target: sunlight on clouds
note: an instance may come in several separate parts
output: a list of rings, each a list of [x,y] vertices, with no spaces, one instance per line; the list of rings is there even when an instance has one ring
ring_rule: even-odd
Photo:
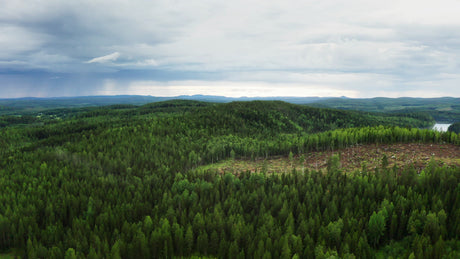
[[[315,85],[283,84],[279,84],[260,82],[230,82],[220,81],[216,82],[202,81],[179,81],[167,82],[144,81],[142,82],[133,82],[126,90],[133,94],[161,96],[195,95],[195,94],[210,95],[217,95],[231,97],[262,97],[285,96],[340,96],[344,95],[349,96],[357,96],[357,92],[352,90],[342,90],[319,84]]]
[[[108,55],[103,56],[94,58],[86,62],[87,63],[104,63],[112,61],[116,61],[120,56],[120,54],[119,52],[115,52]]]

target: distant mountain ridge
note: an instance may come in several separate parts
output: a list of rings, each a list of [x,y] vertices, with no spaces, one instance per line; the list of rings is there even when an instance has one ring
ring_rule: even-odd
[[[89,96],[67,97],[52,97],[48,98],[36,97],[30,97],[6,99],[0,99],[0,114],[13,114],[19,111],[26,111],[35,112],[49,109],[64,108],[70,108],[93,107],[120,104],[143,105],[149,103],[180,99],[185,100],[191,100],[221,103],[226,103],[236,101],[269,100],[278,100],[296,104],[306,104],[328,99],[325,97],[242,97],[236,98],[220,96],[202,95],[184,95],[172,97],[143,96],[139,95],[117,95],[115,96]]]
[[[50,101],[54,102],[65,101],[73,101],[79,103],[83,101],[95,104],[97,103],[116,102],[116,104],[123,103],[128,103],[132,104],[136,103],[153,102],[178,99],[203,101],[214,102],[250,101],[255,100],[278,100],[298,104],[315,102],[332,98],[333,97],[286,97],[282,96],[268,97],[231,97],[208,95],[184,95],[169,97],[148,96],[140,95],[102,95],[100,96],[87,96],[65,97],[32,97],[10,98],[0,98],[0,104],[6,105],[23,101]]]
[[[141,105],[157,102],[180,99],[219,103],[227,103],[237,101],[246,101],[261,100],[266,101],[273,100],[277,100],[295,104],[304,104],[317,107],[323,107],[347,110],[356,110],[370,112],[406,113],[421,112],[430,114],[436,121],[447,122],[451,123],[460,121],[460,98],[449,97],[435,98],[414,98],[410,97],[394,98],[379,97],[358,99],[359,98],[337,97],[285,97],[281,96],[273,97],[231,97],[207,95],[184,95],[172,97],[142,96],[140,95],[118,95],[114,96],[90,96],[68,97],[37,98],[32,97],[9,99],[0,99],[0,115],[12,114],[28,112],[40,112],[48,109],[94,107],[120,104]]]

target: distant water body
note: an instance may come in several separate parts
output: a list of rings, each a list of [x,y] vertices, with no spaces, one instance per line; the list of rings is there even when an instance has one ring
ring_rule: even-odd
[[[452,124],[444,124],[436,123],[433,127],[432,129],[435,130],[442,132],[446,132],[448,129],[448,127]]]

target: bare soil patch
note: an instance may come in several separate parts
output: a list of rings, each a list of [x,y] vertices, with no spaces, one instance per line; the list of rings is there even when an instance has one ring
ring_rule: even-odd
[[[388,163],[387,167],[392,167],[395,165],[399,168],[403,168],[407,166],[414,166],[417,171],[423,170],[428,164],[432,158],[440,165],[456,166],[460,166],[460,146],[456,146],[451,144],[427,144],[412,143],[408,144],[388,144],[359,145],[339,150],[320,152],[313,152],[297,155],[291,160],[287,157],[273,157],[266,159],[258,159],[254,161],[247,159],[241,159],[229,160],[211,165],[205,167],[216,170],[221,173],[226,172],[232,172],[237,173],[245,171],[258,172],[264,171],[269,173],[278,172],[290,172],[294,169],[298,171],[311,170],[325,170],[330,157],[335,154],[339,154],[341,166],[344,171],[352,171],[359,170],[364,166],[369,170],[381,167],[383,158],[386,155]]]

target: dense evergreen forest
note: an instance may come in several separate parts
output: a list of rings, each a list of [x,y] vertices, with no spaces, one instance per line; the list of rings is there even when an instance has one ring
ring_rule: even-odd
[[[460,121],[460,98],[447,97],[439,98],[411,98],[407,97],[399,98],[389,98],[379,97],[377,98],[363,99],[341,98],[332,98],[320,100],[311,105],[318,107],[325,107],[349,110],[357,110],[371,112],[387,112],[406,113],[421,112],[431,115],[437,122],[451,123]]]
[[[448,131],[451,131],[457,133],[457,134],[460,133],[460,122],[456,122],[449,126]]]
[[[376,98],[364,99],[342,97],[338,98],[324,97],[246,97],[234,98],[221,96],[199,95],[168,97],[145,96],[131,95],[121,95],[119,96],[92,96],[70,97],[40,98],[30,98],[0,99],[0,116],[5,115],[29,115],[54,109],[61,108],[80,108],[97,107],[111,105],[142,105],[154,102],[160,102],[177,99],[221,103],[226,103],[240,101],[250,101],[259,100],[268,101],[277,100],[295,104],[301,104],[318,107],[348,110],[356,110],[368,112],[416,113],[424,113],[433,117],[438,122],[451,123],[460,121],[460,98],[445,97],[443,98],[411,98],[407,97],[399,98],[386,98],[380,97]]]
[[[460,258],[460,167],[442,165],[433,160],[420,172],[411,167],[389,167],[384,155],[379,168],[367,169],[364,160],[362,170],[349,171],[341,167],[338,154],[331,157],[326,171],[311,171],[284,173],[216,172],[201,166],[226,159],[258,159],[278,155],[292,157],[315,151],[336,150],[349,146],[365,144],[418,143],[451,143],[460,146],[460,138],[455,132],[440,132],[424,129],[435,122],[427,113],[375,113],[316,108],[273,101],[234,102],[222,104],[176,100],[136,106],[124,104],[95,108],[58,109],[43,111],[38,114],[0,116],[0,254],[30,258],[162,258],[185,257],[254,258]]]
[[[181,100],[188,100],[221,103],[226,103],[235,101],[272,100],[278,100],[298,104],[303,104],[310,103],[326,99],[321,97],[246,97],[234,98],[221,96],[199,95],[187,95],[171,97],[143,96],[139,95],[120,95],[116,96],[90,96],[68,97],[40,98],[24,98],[0,99],[0,116],[3,115],[28,114],[59,108],[74,108],[97,107],[111,105],[127,104],[136,105],[143,105],[149,103],[180,99]]]

